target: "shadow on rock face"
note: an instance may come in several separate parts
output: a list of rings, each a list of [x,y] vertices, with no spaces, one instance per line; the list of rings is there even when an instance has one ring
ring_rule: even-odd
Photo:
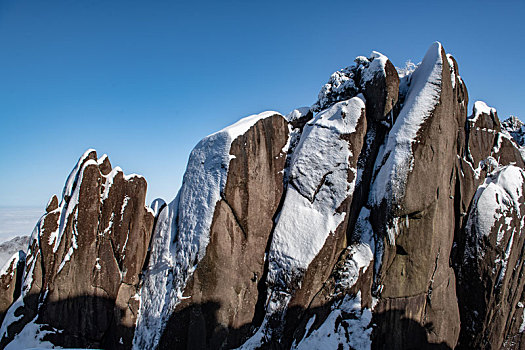
[[[243,325],[238,328],[224,326],[218,323],[215,314],[220,308],[220,304],[216,302],[209,302],[202,304],[192,304],[174,313],[168,322],[160,341],[158,349],[234,349],[243,344],[256,329],[251,323]],[[435,344],[429,342],[427,334],[432,333],[432,325],[428,324],[423,327],[416,321],[406,318],[403,310],[396,310],[374,315],[372,322],[375,326],[372,335],[372,349],[434,349],[447,350],[452,348],[445,343]],[[297,317],[293,318],[295,325],[288,324],[284,326],[285,331],[280,341],[273,339],[268,343],[262,346],[261,349],[290,349],[294,340],[294,334],[304,335],[304,332],[294,332],[294,328],[303,327],[314,313],[321,319],[326,319],[330,311],[330,305],[305,310],[294,307],[292,311]],[[323,322],[315,322],[312,330],[320,326]],[[341,344],[339,348],[343,348]]]
[[[135,327],[127,327],[117,322],[125,310],[119,310],[113,301],[106,298],[89,296],[82,296],[42,305],[35,322],[45,324],[41,330],[52,331],[42,339],[63,347],[118,349],[131,349]],[[251,322],[237,327],[229,327],[218,323],[216,314],[220,309],[219,302],[208,302],[201,304],[191,304],[175,312],[169,320],[159,342],[158,349],[233,349],[243,344],[256,329]],[[372,349],[451,349],[447,344],[430,344],[427,334],[432,333],[432,324],[423,326],[406,317],[403,310],[395,310],[375,315],[372,322],[375,326],[372,335]],[[274,338],[260,348],[265,349],[290,349],[295,336],[304,337],[304,331],[299,331],[315,313],[319,323],[315,322],[308,335],[322,324],[330,312],[330,304],[306,310],[295,307],[289,310],[296,316],[291,323],[284,326],[285,333],[279,341]],[[2,339],[2,349],[7,344],[6,339]],[[29,297],[27,302],[38,302]],[[12,329],[11,333],[17,333],[21,330]],[[113,310],[113,312],[101,312],[101,310]],[[34,316],[28,315],[29,322]],[[61,309],[58,315],[54,313]],[[295,339],[296,343],[301,339]]]
[[[238,341],[239,335],[247,330],[251,325],[244,325],[237,329],[219,324],[217,320],[216,313],[220,308],[219,302],[207,302],[202,304],[192,304],[181,309],[172,314],[168,321],[159,343],[158,349],[215,349],[234,348],[240,346],[242,343]]]
[[[428,334],[433,332],[433,325],[429,323],[423,326],[419,323],[405,316],[405,310],[393,310],[378,314],[374,314],[372,322],[379,326],[375,327],[372,335],[373,339],[372,349],[376,350],[389,349],[404,349],[408,350],[425,349],[434,349],[445,350],[452,348],[444,343],[437,344],[428,342]]]
[[[41,339],[50,342],[55,345],[67,348],[93,348],[116,349],[130,349],[132,344],[134,328],[125,326],[119,322],[125,311],[115,305],[115,301],[104,297],[88,296],[79,296],[55,302],[44,301],[39,308],[38,314],[34,322],[42,325],[41,330],[50,332]],[[32,308],[38,304],[38,295],[31,295],[24,298],[26,308],[20,308],[15,312],[15,316],[24,316],[20,319],[23,323],[13,322],[7,330],[11,337],[1,339],[0,348],[4,348],[12,339],[14,335],[22,331],[22,326],[34,319],[35,314]]]

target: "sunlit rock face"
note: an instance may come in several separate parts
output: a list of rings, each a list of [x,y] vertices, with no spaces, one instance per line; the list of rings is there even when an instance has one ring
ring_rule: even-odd
[[[146,182],[143,177],[135,175],[126,176],[119,167],[112,169],[108,159],[105,155],[98,160],[95,151],[89,150],[80,159],[68,178],[59,202],[56,195],[50,200],[45,213],[36,226],[30,239],[20,289],[21,297],[15,301],[7,313],[2,327],[4,344],[12,340],[15,334],[31,327],[36,329],[34,336],[60,346],[103,346],[115,344],[130,348],[139,303],[140,276],[150,241],[153,223],[153,213],[145,206]]]
[[[355,64],[332,74],[312,107],[301,107],[285,115],[271,111],[250,116],[201,140],[191,153],[181,189],[170,203],[155,199],[150,209],[144,205],[146,181],[138,175],[127,175],[91,150],[83,155],[67,181],[62,197],[52,197],[30,240],[28,250],[12,258],[0,275],[3,346],[20,347],[28,339],[39,346],[66,346],[145,349],[318,349],[523,348],[525,323],[523,264],[525,213],[522,123],[514,117],[500,123],[496,110],[477,100],[468,112],[468,94],[455,59],[438,43],[433,43],[420,64],[397,70],[386,56],[378,52],[356,58]]]

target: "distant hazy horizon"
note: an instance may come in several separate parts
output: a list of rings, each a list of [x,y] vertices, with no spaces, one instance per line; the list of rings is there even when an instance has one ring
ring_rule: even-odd
[[[0,206],[0,243],[2,243],[18,236],[26,236],[31,234],[36,224],[40,218],[45,212],[45,207],[12,207]]]

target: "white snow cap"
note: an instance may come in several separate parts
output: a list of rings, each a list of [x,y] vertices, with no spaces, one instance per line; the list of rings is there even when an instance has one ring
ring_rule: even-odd
[[[299,119],[307,115],[310,111],[310,107],[302,107],[298,108],[293,110],[293,111],[286,115],[286,117],[285,117],[288,122],[291,122]]]
[[[388,60],[386,56],[376,51],[372,51],[371,55],[370,55],[368,67],[365,69],[363,69],[363,74],[361,80],[361,84],[362,86],[367,82],[375,78],[375,76],[379,74],[386,75],[385,67]]]
[[[133,349],[155,348],[169,317],[176,306],[182,299],[187,280],[195,268],[196,264],[204,257],[209,240],[210,229],[216,204],[219,200],[226,184],[229,166],[231,144],[236,138],[244,134],[259,121],[277,115],[284,118],[279,112],[268,111],[258,114],[249,116],[201,140],[191,152],[181,188],[178,195],[165,209],[160,212],[152,239],[150,260],[140,294],[141,302],[133,344]]]
[[[430,115],[438,103],[441,91],[442,65],[442,45],[436,41],[428,50],[423,60],[412,75],[409,89],[403,107],[378,155],[375,166],[377,173],[372,183],[369,199],[370,205],[378,205],[384,200],[390,201],[391,199],[395,202],[404,196],[406,182],[413,165],[413,158],[412,147],[416,140],[420,128]]]
[[[488,106],[485,102],[481,101],[476,101],[474,104],[473,109],[473,113],[469,118],[470,120],[474,122],[483,114],[489,115],[490,116],[492,114],[496,114],[496,109]]]

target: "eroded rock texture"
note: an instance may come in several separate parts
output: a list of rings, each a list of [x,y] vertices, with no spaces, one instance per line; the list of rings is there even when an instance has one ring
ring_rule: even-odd
[[[60,346],[130,348],[138,306],[139,276],[143,266],[152,231],[153,215],[145,206],[146,182],[142,177],[134,175],[127,176],[117,167],[112,169],[106,155],[97,160],[96,152],[91,150],[83,155],[67,180],[60,204],[56,196],[51,199],[31,238],[22,282],[21,295],[8,312],[2,328],[4,344],[29,323],[40,329],[41,339]]]
[[[274,111],[250,116],[202,140],[191,153],[181,189],[171,204],[156,200],[151,211],[144,207],[145,180],[137,176],[127,176],[91,151],[84,155],[68,180],[60,202],[53,197],[32,238],[24,266],[10,267],[1,275],[2,306],[11,304],[2,327],[4,345],[18,332],[60,345],[115,347],[142,349],[320,349],[525,348],[525,297],[523,267],[525,219],[523,125],[513,118],[501,123],[495,110],[478,101],[468,117],[468,94],[456,61],[439,43],[432,44],[419,66],[399,74],[387,57],[375,51],[368,57],[357,56],[354,65],[334,73],[323,87],[314,106],[296,109],[285,117]],[[13,287],[14,276],[19,276],[21,287]]]

